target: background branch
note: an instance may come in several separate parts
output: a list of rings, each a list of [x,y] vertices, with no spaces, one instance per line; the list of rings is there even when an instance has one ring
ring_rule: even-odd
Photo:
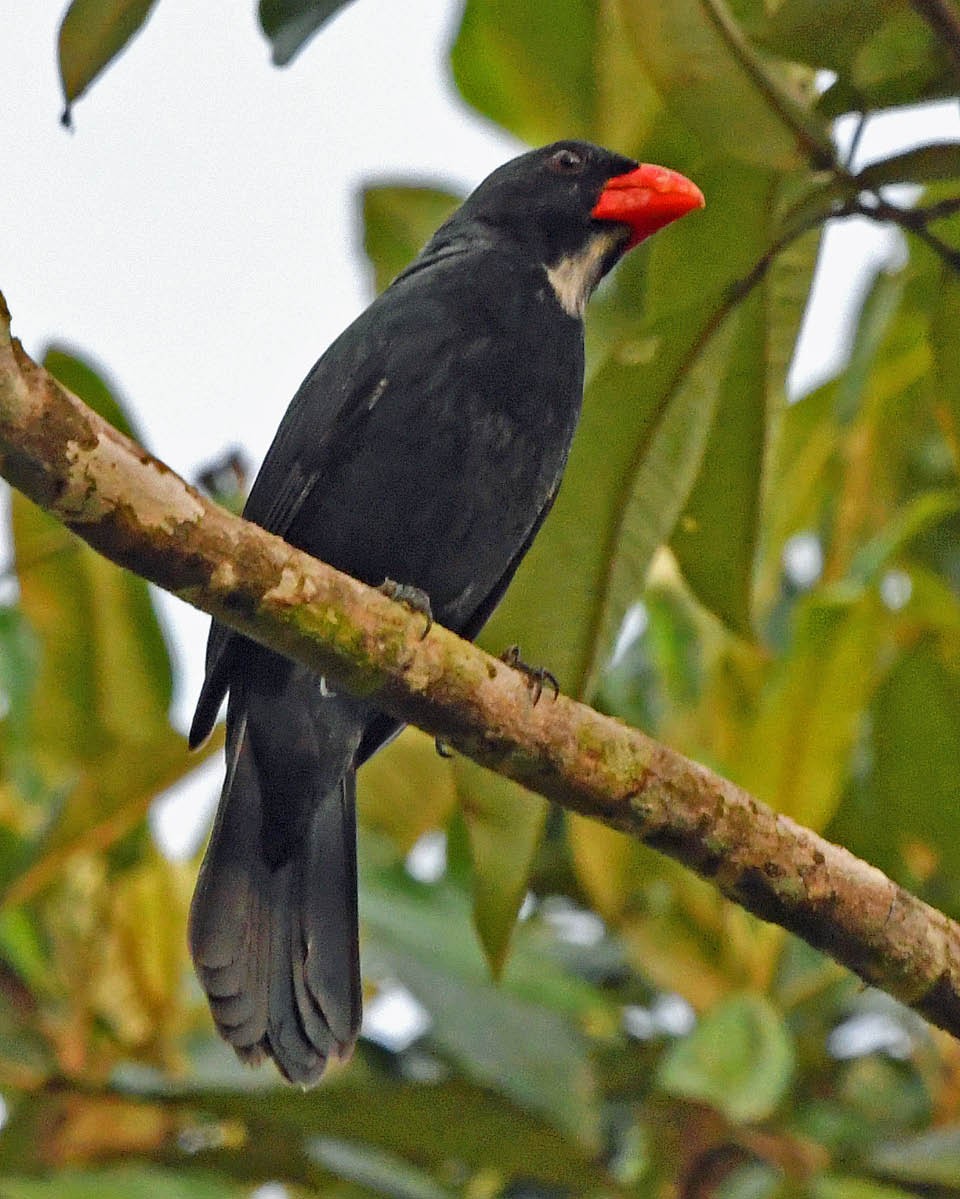
[[[914,9],[927,21],[949,53],[958,77],[960,79],[960,15],[948,0],[911,0]]]
[[[755,800],[738,787],[644,735],[563,696],[534,704],[525,677],[436,625],[423,640],[423,620],[377,592],[308,557],[279,539],[213,505],[160,462],[89,410],[29,358],[9,332],[9,314],[0,296],[0,473],[106,556],[272,648],[296,658],[386,710],[442,738],[458,750],[564,806],[621,830],[685,863],[751,912],[791,930],[956,1035],[960,1035],[960,927],[864,862]]]

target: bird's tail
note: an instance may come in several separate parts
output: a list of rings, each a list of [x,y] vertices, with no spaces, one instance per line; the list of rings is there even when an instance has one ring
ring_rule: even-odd
[[[270,861],[268,840],[262,835],[268,805],[245,712],[228,719],[227,773],[216,819],[191,905],[188,940],[196,969],[219,1031],[242,1059],[254,1063],[269,1055],[289,1081],[309,1086],[318,1080],[329,1057],[348,1057],[358,1034],[361,1016],[356,889],[355,771],[349,767],[320,801],[307,805],[303,828],[287,844],[278,860]]]

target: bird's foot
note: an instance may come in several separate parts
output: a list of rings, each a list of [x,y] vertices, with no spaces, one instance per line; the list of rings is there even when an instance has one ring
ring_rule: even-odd
[[[412,585],[402,584],[388,578],[377,588],[380,592],[389,598],[406,606],[412,611],[422,614],[426,620],[426,625],[420,639],[425,638],[432,627],[433,621],[432,610],[429,597],[425,591]]]
[[[559,682],[552,672],[541,666],[536,666],[526,663],[520,656],[520,650],[518,645],[512,645],[500,655],[501,661],[525,675],[532,692],[532,699],[534,706],[539,702],[545,684],[549,685],[553,691],[554,701],[558,696],[560,691]]]
[[[453,751],[448,743],[439,736],[435,737],[435,748],[438,755],[442,758],[449,759],[455,756]]]

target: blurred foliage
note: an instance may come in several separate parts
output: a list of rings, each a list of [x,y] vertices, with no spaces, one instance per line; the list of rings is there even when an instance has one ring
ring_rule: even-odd
[[[462,761],[438,758],[429,739],[408,730],[362,777],[361,897],[368,1010],[374,1017],[404,994],[420,1003],[427,1030],[403,1040],[396,1021],[372,1019],[354,1061],[309,1096],[282,1089],[268,1072],[243,1072],[213,1035],[186,962],[183,929],[192,870],[159,855],[144,819],[152,799],[195,766],[167,719],[173,668],[145,586],[102,561],[16,496],[11,517],[16,554],[0,607],[0,1085],[9,1113],[0,1141],[0,1196],[228,1196],[279,1180],[291,1195],[494,1196],[630,1195],[687,1199],[885,1199],[960,1196],[960,1048],[782,931],[761,925],[676,865],[600,826],[556,811]],[[958,48],[929,17],[935,8],[960,30],[956,0],[468,0],[451,54],[455,83],[477,111],[531,142],[580,135],[682,170],[703,186],[709,206],[629,257],[592,302],[585,413],[559,502],[483,640],[495,652],[515,641],[559,675],[565,689],[637,724],[867,858],[956,918],[960,910],[960,145],[922,146],[867,165],[846,163],[834,145],[834,119],[957,94]],[[789,403],[785,383],[826,220],[860,211],[902,227],[904,261],[870,282],[844,371]],[[396,181],[365,193],[366,244],[380,288],[416,251],[456,198]],[[144,19],[151,5],[75,0],[60,35],[68,100],[79,93]],[[291,58],[340,4],[262,2],[259,15],[278,62]],[[117,424],[123,415],[95,370],[65,352],[51,352],[49,367]],[[416,858],[440,829],[447,859],[424,872]],[[908,208],[878,190],[891,182],[915,184]]]

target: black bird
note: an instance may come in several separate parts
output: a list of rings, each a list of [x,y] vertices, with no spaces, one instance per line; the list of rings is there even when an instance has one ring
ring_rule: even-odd
[[[682,176],[582,142],[563,141],[520,156],[492,173],[436,233],[416,259],[327,350],[297,390],[247,500],[244,516],[307,552],[374,586],[390,578],[427,595],[436,621],[472,639],[501,597],[556,497],[581,406],[583,383],[583,310],[592,291],[628,248],[704,201],[698,189]],[[189,936],[193,959],[219,1031],[245,1061],[271,1056],[287,1079],[308,1086],[318,1079],[329,1056],[348,1057],[358,1034],[361,1016],[356,884],[355,771],[399,730],[399,723],[356,698],[330,690],[322,678],[213,622],[208,643],[205,678],[189,737],[194,747],[208,736],[228,691],[226,780],[193,900]]]

